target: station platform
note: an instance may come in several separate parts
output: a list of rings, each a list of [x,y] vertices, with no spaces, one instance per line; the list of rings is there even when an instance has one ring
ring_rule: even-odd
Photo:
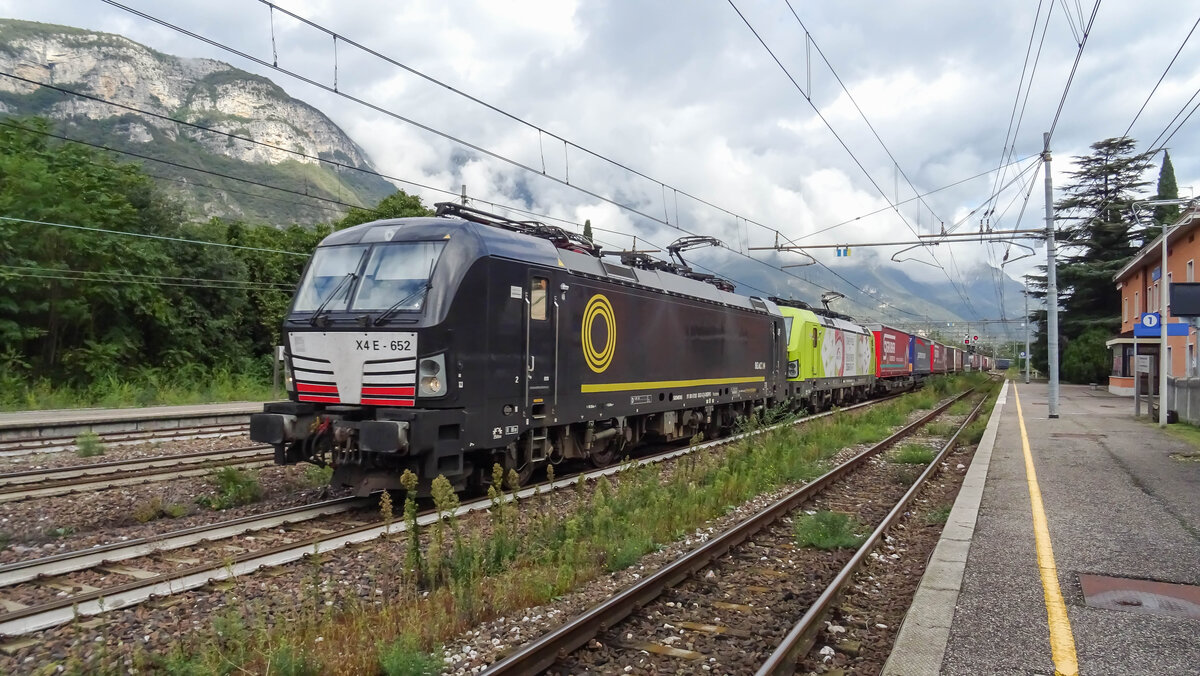
[[[906,676],[930,674],[1200,674],[1200,448],[1132,415],[1130,400],[1084,386],[1062,386],[1058,419],[1048,419],[1046,383],[1020,384],[1006,383],[883,674]]]
[[[249,414],[262,411],[262,402],[231,402],[225,403],[172,406],[158,406],[134,408],[106,409],[95,408],[35,410],[0,413],[0,430],[6,429],[36,427],[58,424],[67,421],[83,423],[129,422],[151,420],[207,418]]]

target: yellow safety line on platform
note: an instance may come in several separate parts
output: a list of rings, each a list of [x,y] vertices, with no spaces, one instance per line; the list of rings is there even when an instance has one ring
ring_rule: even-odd
[[[1020,428],[1032,514],[1038,563],[1048,615],[1051,648],[1056,674],[1063,676],[1077,676],[1079,672],[1074,639],[1064,600],[1060,589],[1043,502],[1036,476],[1033,458],[1020,403],[1018,388],[1014,385],[1013,389]]]

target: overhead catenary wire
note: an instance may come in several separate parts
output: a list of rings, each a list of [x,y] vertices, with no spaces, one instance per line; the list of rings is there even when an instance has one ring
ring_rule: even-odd
[[[361,98],[347,94],[344,89],[336,91],[327,85],[293,71],[270,63],[260,58],[141,11],[112,0],[102,0],[107,4],[235,55],[361,105],[492,158],[552,181],[646,219],[690,234],[694,233],[664,219],[655,217],[640,209],[549,174],[544,175],[534,167],[482,147],[448,133],[441,131]],[[809,284],[816,284],[794,274],[780,270],[760,259],[731,250],[738,255]],[[737,214],[685,192],[679,191],[686,197],[731,215]],[[772,231],[776,230],[754,220],[741,216],[748,222]],[[620,164],[625,169],[643,175]],[[349,45],[350,41],[342,39]],[[590,152],[580,146],[583,151]],[[649,179],[659,183],[657,179]]]
[[[813,102],[811,96],[807,94],[746,17],[737,6],[734,0],[727,0],[731,7],[797,90],[805,99],[818,117],[851,158],[874,188],[893,209],[902,222],[915,236],[919,236],[918,232],[904,216],[871,175],[862,163]],[[967,295],[959,284],[953,280],[932,251],[929,251],[931,257],[946,276],[947,280],[970,312],[974,313],[974,309]]]

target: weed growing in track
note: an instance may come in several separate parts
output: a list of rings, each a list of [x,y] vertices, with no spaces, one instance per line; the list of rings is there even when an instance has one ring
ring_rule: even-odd
[[[890,456],[890,460],[895,463],[917,465],[928,465],[934,458],[934,451],[928,447],[918,444],[906,444]]]
[[[866,535],[857,535],[856,531],[863,530],[864,526],[848,514],[828,511],[820,511],[813,514],[804,514],[795,519],[794,529],[797,545],[825,550],[856,548],[864,541]]]
[[[387,644],[380,644],[378,650],[379,669],[386,676],[413,676],[423,674],[436,674],[443,668],[443,663],[434,656],[422,651],[418,642],[412,637],[403,637]]]
[[[197,504],[213,510],[222,510],[255,502],[262,498],[262,490],[255,473],[234,467],[223,467],[209,475],[209,481],[217,490],[216,496],[208,495],[201,496],[196,499]]]
[[[948,517],[952,509],[952,505],[945,505],[931,510],[926,514],[925,523],[929,525],[933,525],[944,524],[948,521]]]
[[[329,466],[321,467],[309,464],[304,468],[303,482],[307,487],[316,488],[326,487],[330,485],[333,473],[333,467]]]
[[[188,506],[180,504],[164,502],[161,497],[155,496],[148,501],[140,503],[133,511],[132,515],[135,520],[141,523],[145,523],[162,518],[178,518],[188,513]]]
[[[98,435],[91,431],[85,431],[76,438],[76,455],[82,458],[93,457],[103,455],[106,451],[106,447],[101,441]]]

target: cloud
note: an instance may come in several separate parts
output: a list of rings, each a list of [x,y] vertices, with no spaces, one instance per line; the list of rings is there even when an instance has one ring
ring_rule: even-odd
[[[942,226],[977,227],[978,216],[968,216],[1015,172],[995,177],[1005,149],[1022,158],[1040,153],[1074,60],[1081,16],[1070,25],[1062,6],[1055,5],[1043,42],[1032,4],[917,2],[792,3],[816,43],[810,43],[786,4],[772,0],[737,0],[738,7],[796,79],[798,91],[729,6],[721,3],[612,3],[599,0],[449,3],[423,0],[401,3],[287,0],[279,5],[652,178],[642,178],[343,43],[337,47],[337,88],[530,167],[521,169],[105,5],[56,0],[34,3],[0,0],[0,14],[117,32],[171,54],[217,58],[272,78],[293,95],[321,108],[368,152],[381,171],[455,192],[465,183],[472,197],[511,204],[578,222],[588,218],[612,245],[630,247],[633,234],[662,246],[681,234],[674,226],[717,236],[734,248],[768,245],[774,234],[665,188],[660,182],[796,237],[849,220],[847,225],[803,240],[818,243],[908,240]],[[1063,186],[1072,156],[1086,153],[1091,142],[1123,133],[1191,26],[1177,18],[1200,14],[1200,0],[1188,0],[1160,13],[1132,5],[1102,5],[1053,137],[1054,182]],[[254,55],[332,85],[333,37],[257,4],[234,0],[183,0],[167,4],[129,0],[136,7]],[[1147,145],[1199,86],[1200,37],[1188,45],[1131,132]],[[1042,217],[1041,179],[1028,174],[997,200],[998,227],[1015,227],[1025,194],[1032,193],[1019,227],[1038,227]],[[1170,144],[1180,186],[1200,186],[1200,161],[1193,121]],[[976,242],[940,248],[934,254],[954,274],[1003,255]],[[1027,103],[1016,97],[1031,37],[1039,60]],[[989,170],[989,175],[867,217],[879,209]],[[946,277],[936,268],[908,263],[905,272],[935,281]],[[640,211],[642,215],[562,185],[566,182]],[[835,78],[836,74],[871,121],[870,130]],[[1016,99],[1020,126],[1006,145]],[[430,203],[446,196],[417,190]],[[832,251],[813,251],[819,259],[834,261]]]

